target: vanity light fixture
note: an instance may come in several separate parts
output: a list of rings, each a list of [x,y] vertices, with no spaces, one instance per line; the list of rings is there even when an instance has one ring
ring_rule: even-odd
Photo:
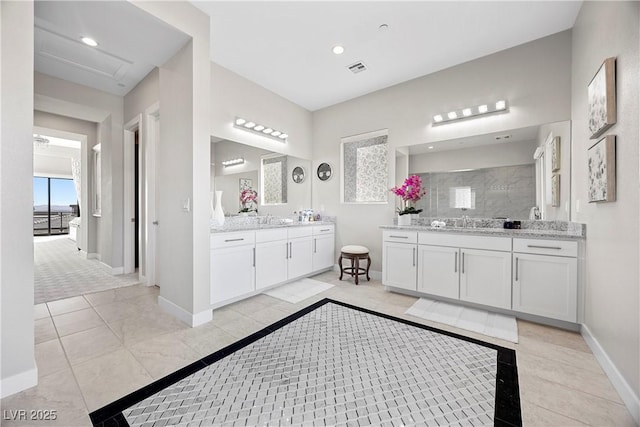
[[[222,165],[226,167],[236,165],[245,163],[245,162],[244,158],[236,158],[234,159],[226,160],[221,162]]]
[[[236,117],[234,121],[234,127],[247,131],[250,131],[260,135],[265,136],[271,137],[281,142],[283,142],[288,138],[288,134],[265,125],[257,123],[241,117]]]
[[[435,125],[444,124],[453,121],[471,118],[476,118],[482,115],[494,113],[508,112],[507,100],[499,100],[494,103],[483,104],[473,107],[466,107],[461,109],[433,115],[433,124]]]

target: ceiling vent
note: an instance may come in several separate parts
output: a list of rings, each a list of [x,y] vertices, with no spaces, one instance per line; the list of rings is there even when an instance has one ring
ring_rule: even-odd
[[[367,70],[367,68],[365,64],[363,62],[359,61],[359,62],[353,64],[347,67],[349,70],[355,74],[359,73],[363,71]]]

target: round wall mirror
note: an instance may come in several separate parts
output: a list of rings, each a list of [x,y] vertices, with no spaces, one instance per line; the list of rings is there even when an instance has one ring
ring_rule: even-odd
[[[294,182],[294,183],[298,183],[298,184],[303,182],[305,178],[305,170],[301,166],[297,166],[293,169],[292,174],[292,178]]]
[[[332,168],[330,164],[326,163],[322,163],[318,166],[317,170],[317,174],[318,178],[322,181],[326,181],[330,179],[332,176]]]

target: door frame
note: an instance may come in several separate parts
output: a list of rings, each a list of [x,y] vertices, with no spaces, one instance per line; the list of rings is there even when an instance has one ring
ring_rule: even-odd
[[[135,272],[135,246],[134,223],[129,219],[134,218],[135,201],[134,180],[135,167],[134,162],[134,151],[131,146],[135,143],[135,131],[138,131],[139,156],[138,165],[139,174],[138,193],[140,198],[138,211],[139,225],[138,230],[140,248],[144,250],[144,256],[139,259],[138,279],[149,286],[157,285],[156,258],[156,249],[157,215],[156,208],[157,186],[157,169],[156,155],[159,138],[159,129],[160,109],[159,102],[155,102],[142,113],[137,115],[124,126],[124,214],[123,218],[124,272],[126,274]]]

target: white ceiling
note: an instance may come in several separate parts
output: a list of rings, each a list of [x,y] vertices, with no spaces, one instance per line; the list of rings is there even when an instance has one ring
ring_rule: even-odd
[[[122,96],[126,94],[156,66],[161,65],[190,40],[188,36],[126,1],[35,1],[35,70],[56,77]],[[99,46],[95,48],[87,46],[80,41],[81,36],[89,36],[99,42]]]
[[[312,111],[319,109],[533,40],[571,28],[581,6],[581,1],[322,1],[193,1],[196,6],[211,16],[211,60]],[[361,60],[369,69],[355,75],[346,67]],[[332,54],[331,48],[337,44],[343,45],[346,51],[340,56]],[[380,24],[388,24],[388,31],[379,31]]]

